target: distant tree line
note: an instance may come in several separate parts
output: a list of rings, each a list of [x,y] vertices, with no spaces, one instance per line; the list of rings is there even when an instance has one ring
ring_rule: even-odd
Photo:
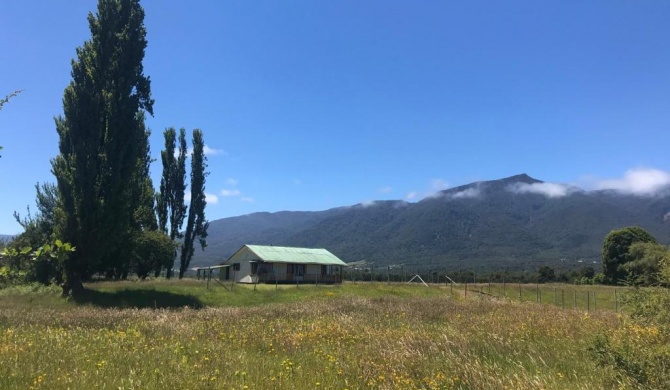
[[[185,201],[187,148],[185,129],[180,130],[179,151],[175,159],[175,131],[172,127],[165,131],[166,150],[162,152],[163,173],[159,191],[155,192],[149,173],[151,160],[149,142],[150,130],[145,127],[145,114],[153,115],[150,78],[145,76],[142,63],[147,44],[143,10],[138,0],[99,0],[96,15],[89,13],[88,18],[91,38],[77,49],[71,72],[72,79],[63,95],[63,115],[54,118],[59,139],[59,154],[50,162],[56,183],[36,184],[37,213],[23,217],[15,212],[15,217],[25,230],[4,249],[0,267],[0,283],[12,279],[61,284],[64,295],[82,291],[82,283],[96,275],[114,279],[125,279],[132,272],[143,278],[152,273],[156,276],[163,271],[171,278],[176,257],[180,254],[179,278],[187,271],[196,243],[205,248],[208,224],[205,217],[205,185],[207,163],[202,130],[193,130],[190,178],[190,207]],[[180,232],[186,218],[185,234]]]

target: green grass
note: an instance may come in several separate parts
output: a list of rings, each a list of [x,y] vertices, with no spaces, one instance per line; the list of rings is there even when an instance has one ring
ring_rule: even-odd
[[[467,297],[457,288],[401,284],[363,283],[332,286],[237,286],[231,291],[195,280],[141,282],[91,283],[82,298],[66,300],[59,297],[59,289],[34,289],[29,287],[0,291],[0,388],[88,389],[95,388],[132,389],[196,388],[227,389],[397,389],[537,389],[542,388],[569,389],[613,387],[611,371],[595,364],[587,351],[596,335],[609,333],[619,325],[619,317],[611,311],[601,310],[589,312],[495,297],[469,292]],[[535,286],[521,286],[528,291],[529,296]]]

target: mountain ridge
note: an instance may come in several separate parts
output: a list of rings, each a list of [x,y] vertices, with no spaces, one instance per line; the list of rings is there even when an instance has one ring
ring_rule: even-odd
[[[577,187],[541,181],[526,174],[520,174],[496,180],[476,182],[444,190],[413,203],[397,200],[377,201],[319,211],[284,211],[273,213],[261,212],[211,221],[206,252],[197,251],[192,264],[201,265],[213,264],[224,260],[244,244],[320,247],[327,249],[347,262],[366,259],[380,265],[402,263],[414,264],[419,268],[433,267],[471,269],[535,269],[540,265],[577,265],[584,263],[599,264],[604,237],[609,231],[632,225],[639,225],[652,233],[660,242],[667,243],[670,235],[670,222],[662,219],[670,209],[670,196],[634,196],[611,191],[586,191]]]

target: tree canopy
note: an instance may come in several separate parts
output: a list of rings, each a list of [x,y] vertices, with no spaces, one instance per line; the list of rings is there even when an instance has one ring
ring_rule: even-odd
[[[628,274],[623,265],[633,260],[629,252],[630,247],[637,242],[657,243],[656,239],[649,233],[640,227],[633,226],[617,230],[611,231],[606,237],[604,241],[602,259],[603,272],[605,279],[605,283],[612,284],[620,284],[627,278]]]
[[[59,195],[58,212],[61,217],[56,228],[58,236],[76,246],[78,250],[64,263],[65,281],[64,292],[81,288],[81,281],[96,271],[114,277],[123,277],[128,271],[132,237],[140,224],[137,211],[146,197],[138,196],[146,190],[148,176],[146,168],[148,141],[148,133],[144,125],[144,111],[153,114],[153,101],[151,97],[150,80],[144,73],[142,62],[147,44],[143,10],[138,0],[99,0],[96,15],[90,13],[88,17],[91,38],[76,50],[76,57],[72,62],[71,81],[65,90],[63,100],[63,115],[55,119],[59,140],[59,153],[52,161],[52,171],[56,177]]]
[[[208,172],[206,172],[207,164],[207,159],[204,153],[204,141],[202,131],[196,128],[193,132],[193,152],[191,155],[191,197],[186,229],[182,246],[179,278],[182,278],[188,267],[193,256],[196,239],[203,250],[207,245],[206,240],[209,224],[206,220],[205,215],[206,200],[205,189],[205,182]]]
[[[180,230],[186,215],[187,208],[185,204],[186,174],[185,162],[187,155],[187,147],[185,129],[181,128],[179,134],[179,149],[176,151],[176,129],[169,128],[164,131],[165,149],[161,151],[161,159],[163,168],[159,191],[156,197],[157,211],[160,230],[169,236],[172,241],[183,236]],[[166,277],[171,278],[176,252],[172,255],[172,261],[161,265],[166,268]],[[156,276],[160,273],[161,269],[157,268],[155,272]]]

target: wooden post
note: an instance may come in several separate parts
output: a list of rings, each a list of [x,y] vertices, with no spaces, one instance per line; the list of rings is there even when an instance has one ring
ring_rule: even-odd
[[[519,300],[522,301],[522,299],[521,284],[522,283],[518,282],[518,290]]]
[[[539,284],[536,284],[536,303],[540,303],[540,297]]]
[[[467,298],[467,281],[465,281],[465,298]]]

